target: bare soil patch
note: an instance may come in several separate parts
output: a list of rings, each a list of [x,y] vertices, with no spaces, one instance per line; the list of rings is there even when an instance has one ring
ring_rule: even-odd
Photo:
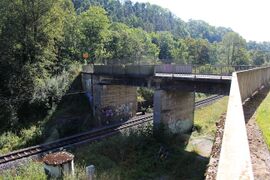
[[[270,154],[261,132],[256,122],[256,111],[261,103],[265,98],[270,89],[268,86],[262,90],[253,97],[243,106],[245,117],[246,125],[250,151],[253,170],[255,180],[270,180]],[[216,131],[215,141],[213,146],[209,164],[208,163],[208,168],[206,172],[206,180],[215,180],[217,172],[222,140],[223,133],[226,115],[225,113],[220,119],[219,123],[217,123],[217,133]]]
[[[259,106],[266,96],[269,91],[269,88],[265,88],[261,91],[255,96],[245,105],[244,106],[244,111],[245,115],[247,132],[251,157],[252,165],[253,169],[254,177],[255,180],[263,180],[270,179],[270,155],[269,151],[265,142],[261,131],[258,126],[256,122],[256,111]]]
[[[225,123],[226,113],[224,113],[220,118],[219,122],[216,124],[217,128],[217,130],[215,136],[214,145],[213,145],[211,154],[210,159],[207,170],[205,176],[207,177],[204,179],[209,180],[215,180],[216,178],[217,171],[218,167],[218,165],[220,154],[221,147],[223,134],[224,132],[224,127]]]

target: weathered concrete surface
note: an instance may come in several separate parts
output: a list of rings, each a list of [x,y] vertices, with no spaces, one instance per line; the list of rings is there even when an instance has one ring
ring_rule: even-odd
[[[163,123],[171,132],[176,133],[185,133],[191,131],[192,127],[193,127],[194,111],[195,106],[194,93],[192,92],[166,91],[162,90],[156,90],[154,96],[154,125],[159,125],[157,124]]]
[[[237,72],[237,76],[240,90],[241,94],[242,101],[243,101],[252,96],[253,93],[260,89],[263,85],[267,85],[269,83],[270,77],[270,67],[266,67],[264,68],[257,68],[253,70],[249,70],[245,71]]]
[[[82,76],[82,80],[83,88],[86,92],[86,94],[92,107],[94,115],[98,121],[94,124],[99,125],[111,123],[113,121],[120,121],[128,119],[135,115],[137,111],[137,87],[132,86],[120,85],[101,85],[100,82],[106,77],[101,76],[97,76],[90,74],[83,73]]]
[[[231,179],[229,180],[248,179],[254,179],[252,168],[249,148],[245,123],[245,121],[242,104],[244,100],[252,96],[252,94],[268,83],[270,79],[270,67],[260,68],[234,73],[233,73],[230,93],[228,106],[224,132],[220,157],[218,168],[217,179],[220,180],[224,180]]]
[[[96,116],[101,124],[107,124],[113,121],[126,120],[130,118],[136,114],[137,108],[137,88],[135,87],[119,85],[94,85],[94,105]]]
[[[253,174],[252,169],[249,149],[247,135],[245,126],[245,122],[242,104],[240,91],[237,77],[237,73],[233,73],[232,81],[229,100],[226,118],[223,138],[219,164],[218,167],[217,180],[228,180],[253,179]]]
[[[192,92],[196,90],[196,92],[215,94],[223,94],[227,95],[229,91],[231,81],[229,76],[207,75],[196,75],[192,74],[192,66],[188,65],[187,66],[179,65],[163,65],[161,66],[149,65],[88,65],[84,67],[83,66],[82,77],[90,76],[92,74],[99,76],[104,78],[98,83],[105,85],[123,85],[145,87],[151,87],[156,89],[171,90],[175,90],[188,92]],[[168,72],[166,73],[154,73],[161,67],[162,72]]]
[[[149,76],[153,76],[154,72],[154,65],[93,65],[88,65],[83,68],[83,72],[88,73],[93,73],[96,75],[101,75],[120,76],[130,76],[134,77],[141,76],[145,77]]]

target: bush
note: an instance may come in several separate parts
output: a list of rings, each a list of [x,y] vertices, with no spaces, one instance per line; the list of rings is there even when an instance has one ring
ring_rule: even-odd
[[[0,154],[5,154],[9,152],[11,150],[19,146],[20,144],[20,137],[19,137],[15,134],[11,132],[7,132],[3,134],[0,137]]]
[[[47,180],[47,178],[44,171],[44,167],[42,163],[32,162],[29,163],[24,165],[20,165],[18,168],[5,171],[0,175],[0,179],[2,178],[5,180],[14,180],[12,179],[21,180]]]
[[[68,71],[63,71],[60,75],[48,78],[43,80],[39,79],[36,80],[35,90],[33,95],[32,102],[33,103],[45,104],[48,108],[51,108],[53,103],[58,103],[65,94],[70,87],[70,86],[75,79],[79,74],[80,70],[80,65],[76,63],[72,65]]]
[[[17,134],[16,134],[12,132],[7,132],[3,133],[0,137],[0,154],[5,154],[13,150],[27,146],[33,145],[36,144],[41,136],[41,128],[33,125],[28,129],[23,129]]]

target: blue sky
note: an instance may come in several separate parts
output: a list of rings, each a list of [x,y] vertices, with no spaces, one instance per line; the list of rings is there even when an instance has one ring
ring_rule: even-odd
[[[131,0],[134,2],[148,2],[152,4],[156,4],[161,6],[170,10],[177,16],[181,18],[182,20],[187,21],[190,19],[203,20],[214,26],[222,26],[231,28],[242,36],[247,40],[264,41],[270,41],[270,0]]]

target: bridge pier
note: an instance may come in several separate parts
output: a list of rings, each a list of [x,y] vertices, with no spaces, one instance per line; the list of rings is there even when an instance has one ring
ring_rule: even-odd
[[[195,105],[195,93],[193,92],[166,91],[164,91],[166,90],[156,90],[154,96],[154,126],[157,126],[161,124],[164,124],[166,129],[173,133],[185,133],[190,132],[193,126],[194,113]]]
[[[135,87],[121,85],[94,85],[97,86],[95,91],[94,94],[94,99],[95,115],[98,120],[99,125],[101,125],[108,124],[115,121],[122,121],[127,120],[132,117],[136,115],[137,109],[137,88]]]
[[[137,87],[133,86],[119,85],[103,85],[99,83],[104,79],[107,79],[102,76],[97,76],[89,74],[84,74],[82,77],[82,82],[84,90],[85,90],[92,108],[93,114],[96,120],[93,124],[99,126],[109,124],[116,121],[123,121],[131,118],[136,115],[137,109]]]
[[[99,125],[103,125],[112,123],[112,122],[128,120],[130,118],[136,115],[137,109],[137,89],[138,88],[129,86],[121,85],[94,85],[94,106],[95,116],[98,122],[96,123]]]

